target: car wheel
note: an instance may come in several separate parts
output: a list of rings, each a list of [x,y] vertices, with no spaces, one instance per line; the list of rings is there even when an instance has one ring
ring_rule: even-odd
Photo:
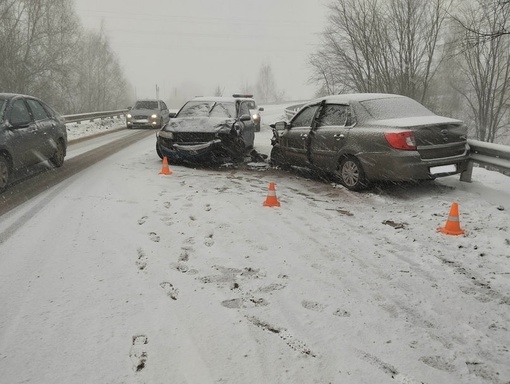
[[[273,146],[270,155],[270,160],[269,162],[271,166],[283,169],[289,169],[290,167],[289,163],[286,161],[279,146]]]
[[[7,187],[9,182],[10,174],[10,168],[9,163],[5,157],[1,155],[0,156],[0,193],[4,191]]]
[[[343,185],[350,190],[357,191],[361,190],[367,187],[368,185],[364,172],[360,163],[355,157],[346,157],[341,161],[338,169],[336,173],[336,176]]]
[[[66,151],[63,140],[58,140],[56,146],[56,150],[53,156],[48,160],[56,167],[60,167],[63,165]]]

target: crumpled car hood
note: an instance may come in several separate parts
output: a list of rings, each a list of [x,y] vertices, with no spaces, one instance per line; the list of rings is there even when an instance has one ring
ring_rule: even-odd
[[[165,131],[176,132],[215,132],[225,127],[231,127],[235,120],[235,119],[216,118],[204,117],[192,117],[188,118],[175,118],[170,120],[170,121],[164,128]]]

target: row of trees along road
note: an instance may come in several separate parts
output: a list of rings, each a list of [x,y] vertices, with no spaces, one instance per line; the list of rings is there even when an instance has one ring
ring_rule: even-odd
[[[437,113],[462,119],[473,129],[472,136],[484,141],[510,144],[510,39],[508,25],[510,21],[510,0],[332,0],[328,6],[329,10],[328,24],[322,35],[321,47],[310,56],[310,64],[313,70],[312,82],[320,85],[318,95],[352,92],[378,92],[402,94],[424,103]]]
[[[117,59],[102,28],[97,32],[84,30],[74,10],[73,0],[0,0],[0,91],[35,95],[47,101],[64,114],[116,109],[129,104],[127,100],[130,90]]]
[[[318,96],[343,92],[383,92],[407,95],[425,104],[437,113],[462,119],[473,129],[472,136],[484,141],[507,143],[510,138],[510,39],[508,27],[510,12],[510,0],[330,0],[328,21],[318,50],[309,57],[313,75],[310,80],[319,87]],[[31,94],[43,98],[63,113],[73,113],[115,109],[129,104],[130,86],[127,82],[103,28],[97,32],[84,30],[75,12],[73,0],[0,0],[0,91]],[[270,65],[266,64],[261,67],[256,92],[265,100],[281,100],[285,93],[277,91]]]

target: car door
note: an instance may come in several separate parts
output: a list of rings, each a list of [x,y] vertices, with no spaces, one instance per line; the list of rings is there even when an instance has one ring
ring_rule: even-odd
[[[353,123],[349,106],[341,104],[326,104],[322,109],[318,118],[317,123],[311,133],[309,157],[312,164],[321,169],[328,171],[332,171],[336,169],[338,160],[338,155],[342,147],[346,142]]]
[[[249,108],[249,104],[246,100],[239,103],[239,118],[244,115],[250,116],[250,120],[243,121],[244,125],[243,138],[245,142],[248,147],[252,147],[254,145],[255,133],[255,125],[251,117]]]
[[[287,162],[292,165],[299,166],[308,166],[309,162],[307,153],[308,149],[308,142],[312,124],[319,105],[320,104],[307,106],[300,110],[291,120],[288,127],[280,136],[279,140],[282,153]]]
[[[55,153],[55,142],[54,138],[56,137],[56,122],[50,117],[45,109],[40,102],[34,99],[26,99],[37,128],[35,134],[37,141],[34,148],[41,154],[41,158],[48,159]]]
[[[8,121],[12,126],[9,147],[12,148],[12,153],[16,168],[27,166],[40,162],[37,149],[39,140],[37,126],[30,113],[27,105],[23,98],[17,98],[12,101],[10,108],[7,114]]]
[[[161,113],[163,124],[166,124],[169,120],[169,110],[166,104],[162,101],[160,101],[161,109]]]

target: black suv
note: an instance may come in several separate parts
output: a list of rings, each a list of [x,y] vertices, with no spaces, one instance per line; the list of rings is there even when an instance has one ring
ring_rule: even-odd
[[[5,93],[0,93],[0,193],[6,189],[11,179],[11,175],[15,170],[31,166],[46,160],[58,167],[62,166],[67,150],[67,133],[64,118],[44,102],[34,97],[25,95]]]

